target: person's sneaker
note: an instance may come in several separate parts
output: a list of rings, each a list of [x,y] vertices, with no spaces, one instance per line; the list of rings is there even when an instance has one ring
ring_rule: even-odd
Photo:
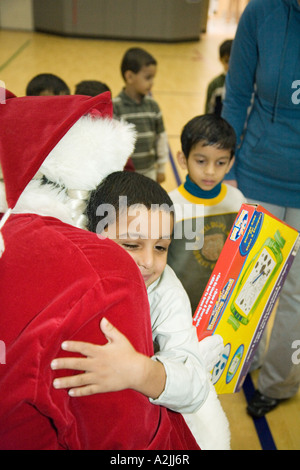
[[[257,390],[256,391],[254,395],[254,396],[249,403],[247,407],[247,411],[252,417],[257,418],[263,417],[264,415],[272,410],[277,407],[280,402],[283,400],[279,399],[276,399],[268,397],[262,394]]]

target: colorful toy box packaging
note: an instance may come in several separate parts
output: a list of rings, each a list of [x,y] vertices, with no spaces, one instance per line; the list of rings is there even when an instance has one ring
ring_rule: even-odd
[[[220,360],[212,371],[212,381],[218,394],[239,392],[250,366],[253,356],[273,309],[283,284],[300,244],[299,232],[277,219],[259,205],[243,204],[238,214],[208,283],[193,317],[193,322],[196,327],[199,341],[208,335],[220,334],[223,338],[225,346]]]

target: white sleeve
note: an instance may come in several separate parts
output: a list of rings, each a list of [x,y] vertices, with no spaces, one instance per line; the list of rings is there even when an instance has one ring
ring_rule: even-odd
[[[149,296],[152,324],[153,339],[159,346],[159,350],[151,359],[160,361],[164,365],[166,373],[166,383],[164,391],[156,400],[150,399],[152,403],[161,405],[178,412],[192,413],[201,407],[207,397],[209,389],[209,382],[206,367],[199,354],[199,345],[195,328],[192,323],[192,315],[190,303],[187,295],[180,282],[171,269],[167,266],[167,274],[168,280],[174,277],[175,283],[169,282],[163,282],[153,294]]]

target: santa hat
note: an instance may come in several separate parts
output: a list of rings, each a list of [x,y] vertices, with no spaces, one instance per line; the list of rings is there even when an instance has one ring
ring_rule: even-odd
[[[112,119],[112,107],[111,96],[109,92],[93,97],[77,95],[51,96],[32,96],[16,98],[12,93],[7,91],[5,102],[0,104],[0,161],[3,174],[8,213],[1,221],[2,227],[9,213],[14,207],[26,187],[38,172],[42,174],[51,181],[71,190],[90,190],[95,189],[102,179],[112,172],[122,169],[133,150],[135,141],[135,132],[132,125]]]

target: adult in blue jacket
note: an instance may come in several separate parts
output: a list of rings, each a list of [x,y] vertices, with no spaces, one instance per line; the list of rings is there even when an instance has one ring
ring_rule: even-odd
[[[249,201],[261,203],[266,209],[300,231],[300,0],[250,0],[239,22],[231,53],[229,68],[226,80],[226,93],[222,115],[235,129],[238,140],[235,165],[228,178],[239,187]],[[254,416],[261,416],[275,407],[280,401],[296,394],[300,384],[300,365],[293,358],[293,349],[300,339],[300,253],[296,257],[281,294],[268,351],[264,359],[258,382],[258,389],[247,411]]]

